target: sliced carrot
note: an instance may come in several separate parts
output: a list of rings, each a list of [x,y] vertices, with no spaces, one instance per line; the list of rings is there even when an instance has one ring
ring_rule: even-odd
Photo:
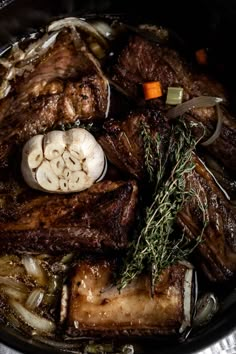
[[[162,95],[161,85],[159,81],[152,81],[154,82],[149,82],[143,83],[143,89],[145,100],[148,100],[156,98],[163,96]]]
[[[195,52],[195,56],[198,63],[198,64],[203,65],[207,65],[208,59],[206,50],[203,48],[201,49],[200,49]]]

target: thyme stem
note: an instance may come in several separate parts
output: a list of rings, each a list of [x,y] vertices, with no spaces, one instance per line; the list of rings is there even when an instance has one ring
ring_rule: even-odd
[[[150,133],[149,127],[142,122],[142,133],[145,155],[145,163],[150,182],[154,184],[154,191],[151,204],[146,209],[144,224],[137,239],[132,243],[127,255],[126,261],[123,267],[119,288],[123,288],[133,279],[146,268],[151,269],[152,275],[152,287],[157,280],[163,270],[170,265],[186,257],[196,246],[189,248],[189,241],[185,238],[184,234],[177,237],[173,233],[177,215],[187,198],[192,195],[193,191],[185,191],[185,175],[189,173],[194,169],[194,165],[192,161],[192,154],[197,142],[190,134],[181,120],[171,130],[169,147],[165,157],[162,152],[161,143],[161,137],[157,134],[154,139]],[[203,205],[201,205],[202,212],[205,213]],[[203,220],[207,219],[204,215]]]

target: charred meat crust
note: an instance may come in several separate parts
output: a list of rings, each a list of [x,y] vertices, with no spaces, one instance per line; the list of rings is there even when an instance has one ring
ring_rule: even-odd
[[[195,239],[201,235],[202,230],[204,230],[202,242],[198,246],[196,251],[198,260],[207,276],[213,281],[222,281],[227,280],[234,276],[236,271],[236,219],[234,210],[223,194],[216,185],[212,177],[198,158],[194,155],[195,170],[186,176],[186,189],[197,191],[185,204],[183,208],[178,215],[178,221],[190,238]]]
[[[103,181],[93,186],[88,190],[78,194],[62,195],[46,195],[42,193],[35,192],[31,198],[23,201],[19,204],[5,206],[0,212],[0,234],[1,252],[29,251],[32,252],[70,252],[75,250],[88,249],[97,250],[126,248],[128,245],[128,238],[131,227],[134,221],[137,201],[137,186],[134,181],[122,182],[117,182]]]
[[[113,284],[114,275],[117,271],[117,264],[115,260],[96,260],[86,259],[79,262],[75,269],[75,272],[71,280],[71,284],[69,294],[69,300],[67,324],[68,328],[67,333],[72,336],[87,335],[97,335],[107,337],[117,335],[134,335],[167,334],[174,333],[178,330],[184,319],[183,299],[184,295],[184,282],[186,266],[178,264],[165,270],[155,288],[154,296],[150,297],[150,277],[147,275],[141,275],[127,287],[119,292]]]
[[[230,171],[235,174],[236,168],[236,121],[230,114],[227,109],[227,102],[226,93],[222,85],[206,75],[199,73],[191,66],[174,50],[162,45],[160,46],[140,37],[136,36],[130,39],[127,45],[121,53],[116,64],[113,68],[113,80],[126,90],[132,95],[137,96],[139,93],[139,85],[146,81],[160,81],[162,86],[163,94],[163,98],[153,100],[152,105],[164,110],[166,110],[164,102],[167,90],[169,86],[180,86],[184,88],[183,93],[183,102],[195,97],[204,95],[222,97],[225,101],[225,106],[223,110],[223,124],[220,136],[217,140],[206,149]],[[195,109],[186,115],[186,121],[202,123],[206,131],[206,140],[214,131],[216,126],[217,116],[214,108],[205,108],[203,109]],[[200,135],[204,132],[201,128]]]

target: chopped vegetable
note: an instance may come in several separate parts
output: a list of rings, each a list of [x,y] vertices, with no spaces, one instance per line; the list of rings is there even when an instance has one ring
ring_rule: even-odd
[[[207,55],[207,53],[205,49],[204,48],[200,48],[202,49],[197,50],[195,54],[196,59],[198,63],[198,64],[203,65],[207,65],[208,60]]]
[[[155,81],[153,82],[147,82],[143,84],[143,89],[145,100],[148,100],[156,98],[163,96],[162,95],[161,85],[159,81]]]
[[[166,104],[175,105],[180,104],[182,103],[183,95],[183,88],[179,87],[168,87],[166,102]]]

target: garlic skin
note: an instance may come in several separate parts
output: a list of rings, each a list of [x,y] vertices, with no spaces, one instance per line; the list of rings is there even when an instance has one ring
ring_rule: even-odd
[[[21,169],[24,180],[31,188],[47,192],[64,193],[78,192],[87,189],[94,183],[101,180],[105,176],[107,168],[107,160],[102,148],[98,143],[91,133],[84,129],[80,128],[75,128],[65,132],[59,131],[52,131],[44,135],[36,135],[26,142],[23,148],[22,154]]]

